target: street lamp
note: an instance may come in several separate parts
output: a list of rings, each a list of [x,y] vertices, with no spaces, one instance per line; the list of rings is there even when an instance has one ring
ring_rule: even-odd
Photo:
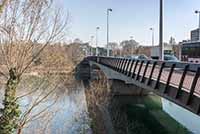
[[[133,36],[130,36],[131,46],[131,53],[133,56]]]
[[[200,40],[200,11],[198,10],[196,10],[195,13],[199,15],[199,42]]]
[[[154,46],[154,28],[150,28],[150,29],[152,32],[152,46]]]
[[[98,31],[100,28],[101,27],[96,27],[96,56],[98,56]]]
[[[109,57],[110,56],[109,51],[109,12],[110,12],[114,11],[110,8],[108,8],[107,11],[107,56]]]
[[[164,53],[163,38],[163,0],[160,0],[160,15],[159,30],[159,39],[160,53],[160,60],[164,60]]]
[[[91,46],[90,49],[90,54],[92,57],[92,52],[93,54],[92,49],[94,36],[91,36],[90,45]]]

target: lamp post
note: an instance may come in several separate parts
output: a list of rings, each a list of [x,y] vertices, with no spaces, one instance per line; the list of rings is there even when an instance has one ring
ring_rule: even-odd
[[[199,15],[199,42],[200,40],[200,10],[196,10],[195,13]]]
[[[133,56],[133,36],[130,36],[131,46],[131,53]]]
[[[152,32],[152,46],[154,46],[154,28],[150,28],[150,29]]]
[[[112,10],[113,9],[109,8],[107,10],[107,56],[109,57],[110,56],[109,51],[109,12],[112,12]]]
[[[159,30],[159,40],[160,54],[160,60],[164,60],[164,53],[163,38],[163,0],[160,0],[160,15]]]
[[[98,32],[100,28],[101,27],[96,27],[96,56],[100,55],[98,53]]]
[[[89,37],[91,38],[90,43],[90,54],[92,57],[93,54],[92,49],[94,36]]]

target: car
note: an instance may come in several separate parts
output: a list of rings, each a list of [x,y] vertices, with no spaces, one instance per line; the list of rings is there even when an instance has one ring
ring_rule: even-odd
[[[135,59],[137,56],[135,55],[129,55],[125,56],[125,58]]]
[[[145,55],[133,55],[129,56],[126,56],[126,58],[127,58],[138,60],[148,60],[149,58]]]
[[[126,58],[128,58],[136,60],[150,60],[152,58],[147,57],[147,56],[143,54],[141,55],[136,55],[126,56]]]
[[[136,57],[137,59],[142,60],[148,60],[149,59],[146,55],[142,54],[144,55],[140,55]]]
[[[181,62],[177,59],[178,58],[173,55],[164,55],[164,61],[175,62]]]

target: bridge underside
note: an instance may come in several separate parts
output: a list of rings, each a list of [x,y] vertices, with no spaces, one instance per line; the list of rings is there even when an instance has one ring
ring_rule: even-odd
[[[109,85],[112,87],[110,87],[115,96],[119,95],[122,96],[136,96],[147,95],[151,90],[152,89],[148,89],[148,90],[140,86],[140,84],[135,82],[134,80],[129,77],[128,77],[109,68],[100,64],[96,63],[92,61],[91,60],[90,65],[92,68],[91,70],[97,69],[103,71],[104,75],[106,76],[109,81]],[[92,73],[91,75],[93,75]]]

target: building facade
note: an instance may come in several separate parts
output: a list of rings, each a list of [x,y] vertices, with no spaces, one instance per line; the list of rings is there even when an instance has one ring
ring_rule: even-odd
[[[200,61],[200,41],[195,41],[197,42],[188,42],[182,43],[182,60],[185,61],[194,63],[198,63],[199,65]]]
[[[199,33],[199,29],[194,29],[196,30],[191,31],[191,40],[187,41],[184,41],[180,44],[182,44],[182,60],[188,62],[200,64],[200,46]]]
[[[199,27],[198,29],[192,30],[191,33],[191,42],[199,41]]]

